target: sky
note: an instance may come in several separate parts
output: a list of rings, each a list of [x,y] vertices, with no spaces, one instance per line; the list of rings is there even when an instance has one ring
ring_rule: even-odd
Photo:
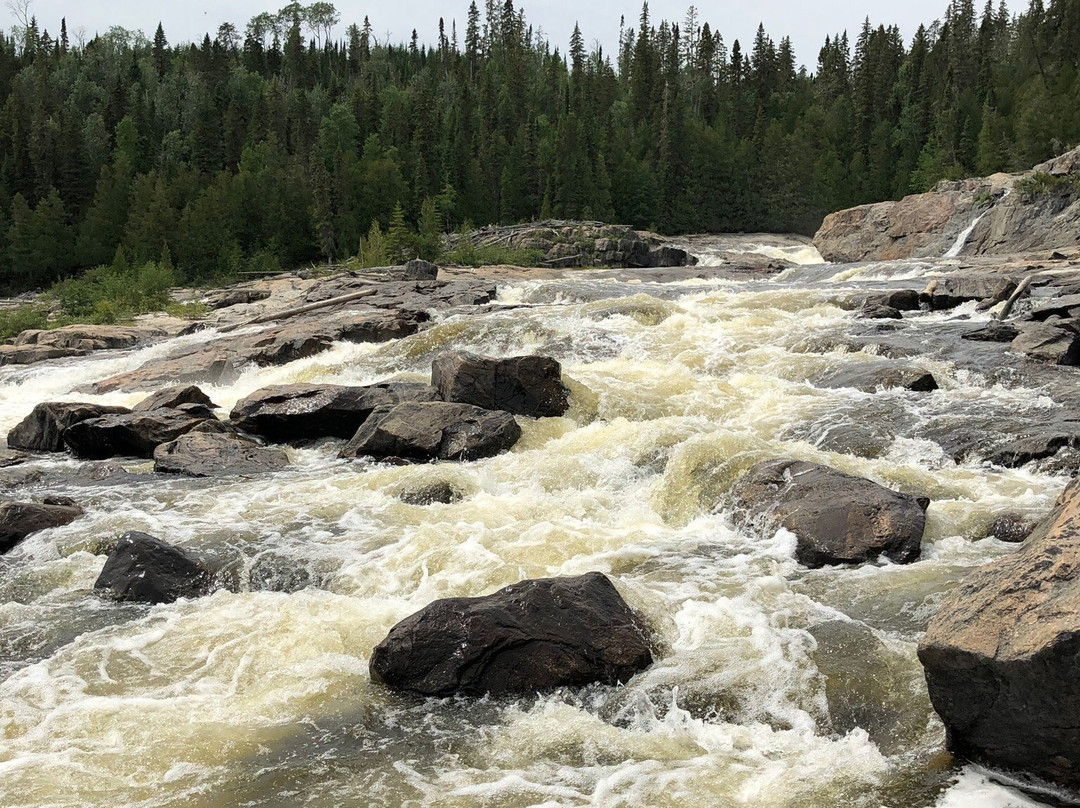
[[[761,0],[717,3],[706,0],[696,3],[700,20],[721,31],[728,46],[736,39],[748,48],[760,21],[776,43],[785,35],[791,36],[798,63],[813,71],[825,35],[848,30],[852,43],[866,15],[873,24],[897,24],[908,43],[920,23],[928,24],[943,15],[949,0],[907,0],[904,4],[879,0]],[[221,22],[232,22],[241,32],[249,19],[262,11],[275,11],[286,4],[287,0],[231,0],[227,3],[208,0],[31,0],[31,11],[37,18],[40,26],[56,36],[61,18],[66,16],[72,39],[81,28],[87,38],[114,25],[141,30],[151,37],[160,21],[170,43],[200,41],[205,33],[213,34]],[[579,23],[587,45],[598,43],[612,54],[617,40],[620,15],[625,15],[627,25],[636,26],[641,9],[640,0],[516,0],[515,6],[524,8],[527,21],[542,30],[551,43],[565,53],[575,21]],[[452,18],[457,20],[460,40],[463,36],[469,0],[337,0],[334,4],[343,17],[337,33],[342,36],[348,23],[360,23],[367,14],[381,42],[389,31],[392,42],[406,41],[415,27],[422,42],[435,42],[439,17],[444,17],[448,34]],[[690,0],[650,0],[650,12],[655,25],[661,18],[681,22],[685,17]],[[7,6],[11,0],[1,0],[0,5],[0,29],[9,30],[16,20]]]

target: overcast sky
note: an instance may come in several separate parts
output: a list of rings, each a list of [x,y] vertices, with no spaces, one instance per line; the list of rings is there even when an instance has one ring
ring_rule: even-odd
[[[900,4],[878,0],[767,0],[715,3],[696,3],[701,20],[720,30],[729,46],[736,38],[748,46],[760,21],[777,43],[785,35],[792,37],[798,62],[813,70],[825,35],[846,29],[853,39],[866,15],[876,24],[898,24],[907,43],[920,23],[929,23],[944,14],[948,0],[910,0]],[[160,20],[170,43],[202,39],[203,33],[214,33],[221,22],[232,22],[242,31],[249,18],[262,11],[275,11],[288,1],[233,0],[229,2],[199,0],[32,0],[31,9],[42,26],[55,36],[65,15],[72,35],[81,27],[89,37],[113,25],[142,30],[151,37]],[[620,15],[625,15],[628,25],[636,25],[641,7],[639,0],[575,0],[519,0],[514,5],[524,8],[528,22],[544,31],[551,43],[564,53],[575,21],[579,22],[587,44],[598,41],[608,52],[616,43]],[[456,19],[461,38],[469,0],[370,0],[337,0],[334,4],[342,14],[341,34],[348,23],[361,21],[368,15],[380,39],[389,31],[394,42],[407,40],[414,27],[423,43],[435,41],[439,16],[445,17],[448,34],[451,19]],[[682,22],[689,4],[688,0],[651,0],[650,9],[654,23],[663,18]],[[15,20],[7,7],[9,0],[2,0],[0,27],[8,30]]]

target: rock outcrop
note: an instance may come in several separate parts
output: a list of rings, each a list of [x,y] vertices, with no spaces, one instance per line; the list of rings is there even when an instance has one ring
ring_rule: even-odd
[[[109,555],[101,572],[94,585],[95,592],[117,600],[156,604],[172,602],[180,598],[194,598],[207,594],[212,584],[212,574],[200,559],[187,551],[144,533],[132,531],[121,536],[115,547]]]
[[[771,460],[754,465],[738,482],[732,492],[743,525],[764,524],[767,529],[786,528],[797,537],[796,559],[809,567],[868,562],[883,556],[898,563],[909,563],[918,559],[925,525],[925,511],[929,503],[928,499],[894,492],[869,480],[849,475],[819,464],[788,460]]]
[[[942,257],[967,233],[957,252],[962,255],[998,255],[1074,247],[1080,244],[1080,149],[1076,149],[1019,174],[996,174],[985,178],[939,183],[932,191],[900,199],[841,210],[826,217],[813,242],[825,260],[837,262],[877,261],[910,258]]]
[[[948,747],[962,757],[1025,773],[1080,793],[1080,677],[1076,676],[1080,659],[1080,477],[1069,484],[1050,523],[1037,530],[1019,552],[975,570],[944,598],[917,650],[924,667],[931,700],[946,726]]]
[[[189,385],[166,388],[148,396],[133,407],[133,412],[143,412],[165,408],[175,408],[185,404],[198,404],[210,408],[217,408],[216,404],[197,386]]]
[[[439,355],[432,363],[432,383],[443,401],[470,404],[487,409],[502,410],[515,414],[534,417],[561,416],[569,409],[569,390],[562,384],[560,363],[550,357],[531,355],[499,359],[480,356],[465,352],[448,352]]]
[[[263,446],[248,438],[234,434],[200,432],[196,429],[172,441],[160,445],[154,451],[154,470],[158,472],[180,474],[193,477],[209,477],[225,475],[248,475],[266,473],[280,470],[289,466],[288,455],[281,449]]]
[[[44,402],[36,405],[29,415],[8,433],[7,442],[9,448],[40,452],[59,452],[65,450],[64,435],[71,426],[84,421],[110,415],[131,413],[128,408],[84,403],[58,402]]]
[[[45,529],[69,524],[84,513],[83,509],[69,502],[47,501],[43,503],[9,502],[0,505],[0,554],[6,553],[30,535]]]
[[[120,456],[151,458],[159,445],[176,439],[204,422],[217,420],[212,411],[200,404],[185,404],[175,408],[104,416],[79,422],[66,430],[64,434],[65,444],[74,456],[83,459],[97,460]]]
[[[369,664],[372,679],[393,688],[431,696],[526,695],[563,686],[578,686],[596,682],[612,685],[625,682],[653,662],[644,622],[631,610],[608,579],[598,572],[575,577],[526,580],[484,597],[440,599],[397,624],[374,650]]]
[[[274,386],[261,389],[236,403],[230,415],[231,421],[240,429],[277,443],[283,443],[325,437],[352,438],[375,409],[389,407],[407,401],[430,401],[436,399],[436,391],[426,384],[390,382],[364,386],[349,386],[302,384]]]
[[[29,364],[49,359],[79,356],[83,356],[95,351],[128,348],[166,334],[165,330],[149,327],[106,325],[73,325],[50,330],[30,330],[21,332],[10,344],[0,345],[0,365],[11,364]]]
[[[408,402],[375,410],[341,451],[341,457],[350,458],[364,457],[418,460],[472,460],[490,457],[512,448],[521,435],[521,428],[510,413],[485,409],[471,405],[438,401]]]

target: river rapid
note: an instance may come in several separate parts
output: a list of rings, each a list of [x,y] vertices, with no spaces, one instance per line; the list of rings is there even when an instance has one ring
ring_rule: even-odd
[[[767,243],[693,243],[702,260],[733,249],[798,260],[807,265],[759,278],[653,283],[578,272],[564,279],[503,281],[495,307],[442,314],[418,335],[382,344],[338,344],[328,352],[280,367],[252,369],[228,387],[203,387],[224,410],[260,386],[297,382],[364,384],[391,379],[426,380],[433,356],[449,348],[505,356],[537,351],[559,359],[573,399],[566,417],[522,421],[524,437],[510,453],[478,462],[393,466],[338,460],[336,442],[289,449],[292,469],[267,476],[202,480],[150,475],[150,462],[124,461],[131,478],[110,476],[65,457],[41,460],[5,486],[8,499],[66,494],[88,508],[85,518],[32,536],[0,561],[0,806],[316,806],[546,806],[1002,808],[1037,804],[948,756],[914,649],[940,597],[968,570],[1016,548],[981,536],[997,514],[1043,515],[1068,480],[1060,473],[955,461],[924,434],[946,418],[975,419],[1050,412],[1057,406],[1041,387],[930,355],[918,358],[942,388],[930,393],[818,388],[809,379],[868,355],[843,344],[856,319],[836,301],[877,288],[922,288],[934,262],[825,266],[806,243],[773,238]],[[483,595],[524,578],[576,574],[603,571],[653,626],[658,661],[623,687],[593,687],[519,700],[424,700],[391,693],[368,680],[368,655],[394,623],[440,597]],[[730,486],[751,464],[773,456],[812,460],[932,499],[921,561],[811,570],[796,564],[792,534],[736,530],[728,503]],[[91,592],[105,559],[93,551],[126,530],[141,530],[214,558],[230,587],[205,598],[152,607],[106,602]],[[143,395],[86,396],[73,389],[137,366],[169,346],[0,370],[0,432],[6,433],[41,400],[84,400],[131,406]],[[408,505],[396,496],[405,486],[445,479],[466,495],[454,504]],[[951,312],[908,313],[908,329],[928,339],[951,320],[987,321],[969,304]],[[875,450],[843,454],[837,430],[876,433]],[[873,430],[902,421],[903,431]]]

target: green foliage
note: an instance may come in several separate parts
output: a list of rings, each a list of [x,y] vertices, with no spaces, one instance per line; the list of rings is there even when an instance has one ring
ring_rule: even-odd
[[[25,330],[36,329],[43,329],[49,327],[47,306],[37,303],[0,311],[0,340],[8,340]]]
[[[387,247],[385,239],[378,222],[374,222],[369,229],[366,237],[362,240],[361,247],[357,257],[361,267],[367,268],[384,266],[388,265]]]
[[[1038,171],[1022,178],[1015,183],[1014,190],[1026,201],[1032,201],[1044,197],[1077,193],[1078,189],[1078,178],[1064,175],[1054,175],[1047,172]]]
[[[60,282],[49,290],[47,297],[57,302],[62,316],[72,321],[106,324],[128,319],[145,312],[163,310],[169,303],[168,290],[177,283],[174,274],[167,263],[149,262],[136,266],[129,266],[125,253],[121,247],[112,265],[96,267],[75,278],[70,278]]]

